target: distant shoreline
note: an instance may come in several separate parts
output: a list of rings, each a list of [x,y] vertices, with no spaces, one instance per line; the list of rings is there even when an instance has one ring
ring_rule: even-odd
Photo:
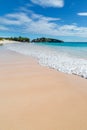
[[[42,37],[30,40],[32,39],[25,37],[18,36],[20,37],[8,37],[6,38],[0,37],[1,42],[3,40],[15,41],[22,42],[27,42],[29,43],[32,42],[30,43],[35,42],[39,42],[37,43],[42,42],[45,43],[43,42],[47,42],[51,43],[49,42],[54,43],[52,42],[59,43],[63,42],[65,41],[53,38]]]

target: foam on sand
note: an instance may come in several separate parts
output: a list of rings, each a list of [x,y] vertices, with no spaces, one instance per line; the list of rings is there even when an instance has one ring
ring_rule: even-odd
[[[42,46],[35,44],[26,44],[22,43],[24,44],[20,43],[22,44],[10,44],[6,45],[7,48],[16,52],[20,52],[19,53],[27,55],[32,56],[38,59],[40,64],[46,66],[53,68],[57,70],[65,73],[78,75],[82,77],[87,78],[87,59],[83,58],[85,59],[77,57],[76,57],[72,55],[70,55],[64,51],[61,51],[61,49],[58,49],[46,46]]]

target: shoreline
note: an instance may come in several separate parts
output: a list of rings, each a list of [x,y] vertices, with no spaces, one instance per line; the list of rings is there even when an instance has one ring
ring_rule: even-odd
[[[18,43],[22,43],[18,41],[8,40],[0,40],[0,45],[8,44],[11,43],[9,44]]]
[[[73,75],[78,76],[82,78],[87,79],[87,75],[86,77],[83,73],[80,72],[81,74],[73,72],[72,73],[63,71],[61,70],[56,69],[54,66],[48,66],[42,63],[38,63],[42,66],[47,67],[47,68],[55,70],[58,72],[61,72],[69,75]],[[21,43],[23,42],[14,41],[6,40],[2,40],[1,42],[0,40],[0,44],[1,46],[5,44],[10,44]],[[19,54],[21,54],[27,56],[29,55],[23,54],[20,52],[18,52],[14,50],[9,50],[15,52]],[[33,56],[30,56],[36,60],[37,58],[38,57]],[[39,58],[38,58],[38,62],[39,62]],[[24,44],[25,44],[25,43],[24,42]]]
[[[23,129],[30,130],[64,130],[86,130],[87,128],[87,80],[82,78],[78,76],[65,74],[61,72],[56,71],[56,70],[41,66],[38,63],[34,58],[27,56],[22,55],[12,51],[6,50],[2,51],[0,51],[0,129],[7,130],[25,130]]]

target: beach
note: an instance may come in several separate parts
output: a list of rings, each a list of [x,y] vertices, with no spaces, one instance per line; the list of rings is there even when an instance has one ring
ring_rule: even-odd
[[[44,67],[39,65],[37,60],[31,57],[27,56],[4,49],[0,51],[0,130],[87,130],[87,79],[85,79],[75,75],[71,75],[62,73],[48,67]]]
[[[7,40],[3,39],[4,40],[0,40],[0,45],[10,44],[9,43],[11,44],[16,43],[21,43],[18,41]]]

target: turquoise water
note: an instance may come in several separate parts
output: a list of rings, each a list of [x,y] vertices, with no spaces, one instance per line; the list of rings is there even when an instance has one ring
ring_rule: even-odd
[[[56,43],[50,43],[47,42],[43,43],[34,43],[37,44],[51,46],[58,46],[71,47],[87,47],[87,42],[68,42]]]
[[[57,51],[65,53],[73,57],[84,58],[82,59],[87,59],[87,42],[66,42],[64,43],[37,43],[37,45],[44,46],[46,46],[56,49]]]
[[[11,44],[5,45],[6,48],[23,54],[26,55],[32,56],[38,59],[38,61],[41,65],[48,66],[62,72],[70,74],[75,74],[85,78],[87,78],[87,43],[81,42],[82,43],[77,43],[68,42],[64,43],[33,43],[29,44],[25,43],[17,44]]]

